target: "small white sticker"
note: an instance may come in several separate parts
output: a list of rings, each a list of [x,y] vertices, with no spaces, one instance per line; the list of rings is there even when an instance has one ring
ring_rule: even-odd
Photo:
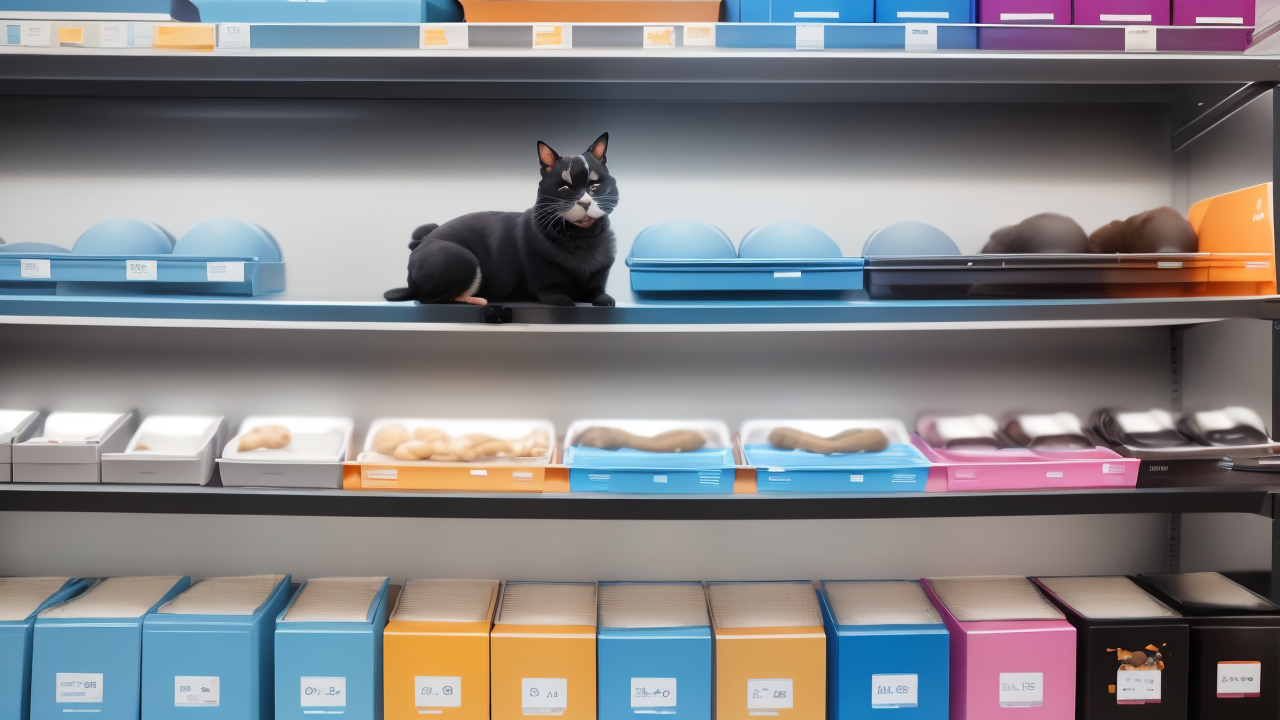
[[[1161,670],[1153,668],[1142,670],[1118,670],[1116,686],[1117,705],[1156,703],[1161,702]]]
[[[1156,36],[1157,32],[1156,28],[1148,26],[1126,26],[1124,30],[1125,36],[1125,52],[1155,52],[1157,48]]]
[[[886,674],[872,676],[872,694],[871,707],[879,709],[910,708],[918,707],[918,674]]]
[[[1149,14],[1108,14],[1104,13],[1099,16],[1100,22],[1151,22],[1153,17]]]
[[[430,708],[456,708],[462,706],[462,699],[461,676],[415,676],[415,706]]]
[[[905,44],[904,49],[908,51],[934,51],[938,49],[938,26],[934,24],[906,24],[905,29]]]
[[[802,277],[802,272],[798,271],[777,271],[773,273],[773,278],[798,278]]]
[[[247,52],[251,47],[250,38],[251,27],[249,23],[218,23],[217,28],[217,39],[216,50],[220,52]]]
[[[716,43],[716,26],[713,24],[685,24],[684,29],[683,46],[715,47]]]
[[[398,470],[393,468],[394,469],[365,469],[365,477],[368,479],[373,479],[394,480],[398,479]]]
[[[631,678],[631,708],[677,708],[677,678]]]
[[[519,481],[531,481],[533,478],[533,472],[517,471],[513,471],[512,475],[514,480]]]
[[[1215,24],[1238,25],[1244,25],[1244,17],[1198,17],[1194,18],[1197,25],[1204,24]]]
[[[564,50],[572,49],[572,25],[532,25],[533,49]]]
[[[823,50],[825,46],[825,25],[802,24],[796,26],[796,50]]]
[[[135,47],[143,47],[147,48],[152,47],[154,35],[154,23],[131,23],[132,29],[132,45]]]
[[[208,262],[206,273],[208,282],[231,282],[240,283],[244,282],[244,262]]]
[[[1163,269],[1179,269],[1183,267],[1183,263],[1179,261],[1157,261],[1157,267]]]
[[[667,49],[675,47],[675,30],[673,26],[645,26],[643,29],[643,49]]]
[[[1269,262],[1265,261],[1246,261],[1244,265],[1246,269],[1265,269],[1269,268]]]
[[[1125,466],[1121,464],[1107,463],[1103,463],[1103,474],[1125,474]]]
[[[1045,473],[1047,478],[1060,478],[1064,477],[1064,471],[1049,471]]]
[[[128,23],[103,23],[99,25],[99,39],[98,46],[106,48],[120,48],[127,47],[128,41]]]
[[[488,473],[487,469],[471,469],[469,472],[471,476],[476,477],[487,477]]]
[[[174,707],[218,707],[220,702],[219,677],[183,676],[175,676],[175,690]]]
[[[104,696],[104,686],[103,673],[55,673],[56,703],[102,703]]]
[[[131,281],[155,281],[157,278],[157,266],[158,264],[156,260],[126,260],[125,273],[125,279]]]
[[[424,24],[420,26],[419,40],[421,49],[453,50],[454,49],[465,50],[469,48],[469,35],[468,26],[464,23],[449,23],[445,24]]]
[[[1259,697],[1261,684],[1261,662],[1255,661],[1224,661],[1217,664],[1217,676],[1216,693],[1218,698],[1230,698]]]
[[[524,715],[563,715],[567,708],[567,678],[522,678],[522,710]]]
[[[661,484],[665,484],[668,483],[668,475],[653,475],[653,482]]]
[[[47,279],[51,277],[51,263],[49,259],[20,259],[20,278]]]
[[[38,22],[34,23],[23,23],[21,26],[21,41],[23,46],[47,46],[51,44],[52,36],[52,24],[48,22]]]
[[[346,707],[346,677],[301,677],[300,703],[301,707]]]
[[[864,475],[855,475],[851,474],[849,477],[849,481],[855,483],[860,483],[864,482]]]
[[[999,673],[999,707],[1039,707],[1043,705],[1043,673]]]
[[[793,679],[749,679],[747,683],[747,706],[750,714],[767,714],[776,715],[776,710],[793,708]],[[766,711],[757,713],[752,711]]]

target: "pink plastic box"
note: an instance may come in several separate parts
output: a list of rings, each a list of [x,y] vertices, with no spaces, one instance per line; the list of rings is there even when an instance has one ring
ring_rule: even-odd
[[[1253,26],[1255,22],[1255,0],[1173,0],[1172,9],[1172,24],[1178,26],[1229,26],[1246,27]]]
[[[1074,11],[1074,25],[1153,25],[1166,26],[1170,24],[1171,8],[1169,0],[1075,0]]]
[[[1070,25],[1072,20],[1072,0],[979,0],[979,22],[983,24],[1045,24]]]
[[[931,492],[1035,489],[1136,488],[1140,460],[1123,457],[1108,449],[1099,447],[1085,450],[1039,451],[1024,448],[980,449],[938,449],[931,446],[916,433],[910,439],[932,464],[925,489]]]

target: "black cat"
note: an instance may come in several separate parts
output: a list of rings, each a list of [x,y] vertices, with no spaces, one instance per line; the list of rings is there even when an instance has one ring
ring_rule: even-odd
[[[542,141],[537,144],[542,176],[535,206],[523,212],[481,212],[465,215],[441,225],[426,224],[413,231],[408,269],[408,287],[389,290],[383,296],[389,301],[416,300],[425,303],[509,301],[532,301],[561,307],[584,301],[599,306],[614,306],[614,299],[603,291],[616,254],[616,240],[609,226],[609,213],[618,205],[618,187],[606,168],[607,132],[591,144],[586,153],[563,158]]]

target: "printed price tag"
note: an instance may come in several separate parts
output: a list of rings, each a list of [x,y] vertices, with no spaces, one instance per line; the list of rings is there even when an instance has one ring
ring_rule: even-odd
[[[1125,466],[1117,463],[1103,463],[1103,474],[1125,474]]]
[[[206,273],[208,282],[244,282],[244,262],[208,262]]]
[[[346,677],[301,677],[300,706],[305,707],[346,707]]]
[[[1161,699],[1161,670],[1152,668],[1145,670],[1117,671],[1116,693],[1117,697],[1117,704],[1145,704],[1149,702],[1158,703]]]
[[[788,709],[793,708],[793,679],[749,679],[747,683],[747,706],[749,711]]]
[[[644,34],[644,38],[643,45],[644,49],[666,49],[675,47],[675,34],[674,27],[670,26],[647,26],[643,28]]]
[[[155,281],[157,278],[157,261],[153,260],[126,260],[125,275],[125,279],[131,281]]]
[[[1260,687],[1261,663],[1256,661],[1224,661],[1217,664],[1217,688],[1216,693],[1218,698],[1260,697]]]
[[[522,678],[522,710],[524,715],[563,715],[567,708],[567,678]]]
[[[155,33],[155,23],[131,23],[132,35],[130,42],[133,47],[143,47],[147,48],[152,47]]]
[[[913,674],[872,675],[872,695],[871,706],[878,709],[913,708],[918,706],[918,674]]]
[[[222,52],[244,52],[250,50],[250,34],[251,26],[247,23],[219,23],[217,27],[217,41],[216,50]]]
[[[631,678],[631,708],[675,708],[677,704],[677,678]]]
[[[35,23],[23,23],[21,26],[21,41],[23,46],[47,46],[51,44],[52,38],[52,24],[48,22],[39,22]]]
[[[51,261],[48,259],[20,259],[20,278],[47,279],[51,277]]]
[[[905,29],[905,44],[904,49],[908,51],[933,51],[938,49],[938,26],[934,24],[906,24]]]
[[[462,706],[462,699],[461,676],[415,676],[415,706],[430,708],[456,708]]]
[[[697,46],[714,47],[716,44],[716,26],[713,24],[685,24],[684,29],[683,46]]]
[[[548,49],[552,50],[572,48],[572,26],[564,25],[535,25],[531,28],[533,32],[533,49]]]
[[[1156,28],[1148,26],[1126,26],[1124,30],[1125,36],[1125,52],[1154,52],[1158,49],[1156,39],[1157,33]]]
[[[103,703],[104,691],[103,673],[55,673],[56,703]]]
[[[219,677],[175,676],[175,692],[174,707],[218,707],[220,702]]]
[[[1043,705],[1043,673],[999,673],[999,707],[1039,707]]]
[[[825,46],[825,25],[796,25],[796,50],[822,50]]]
[[[420,36],[420,49],[460,49],[464,50],[469,48],[469,37],[468,26],[464,23],[450,23],[448,24],[427,24],[421,25]]]
[[[99,35],[98,44],[101,47],[112,48],[120,48],[127,47],[128,43],[128,23],[103,23],[98,26],[99,30]]]

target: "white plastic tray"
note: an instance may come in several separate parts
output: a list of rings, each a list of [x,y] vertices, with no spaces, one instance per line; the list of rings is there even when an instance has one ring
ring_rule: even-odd
[[[102,483],[171,484],[204,485],[212,478],[215,459],[226,438],[227,426],[224,416],[150,416],[144,420],[122,453],[104,453],[102,460]]]
[[[353,454],[352,435],[354,423],[350,418],[332,417],[305,417],[255,416],[244,419],[238,433],[226,445],[218,462],[223,485],[232,486],[342,488],[343,461]],[[242,452],[237,449],[242,436],[255,428],[268,425],[282,425],[290,430],[291,444],[283,449],[260,449]]]
[[[101,458],[104,453],[119,452],[124,449],[138,424],[137,412],[130,411],[123,413],[54,412],[48,415],[39,434],[13,447],[13,482],[72,483],[97,483],[101,481]]]

